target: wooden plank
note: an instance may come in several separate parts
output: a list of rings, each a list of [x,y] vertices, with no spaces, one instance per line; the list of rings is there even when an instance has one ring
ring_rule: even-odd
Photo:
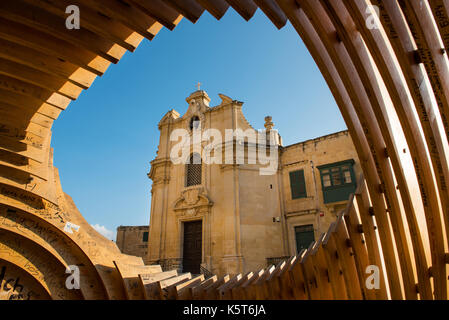
[[[307,289],[306,290],[309,294],[309,298],[312,300],[320,300],[321,296],[318,285],[317,276],[315,272],[315,268],[314,268],[312,259],[310,257],[311,252],[316,244],[314,241],[310,245],[307,251],[304,255],[300,263],[301,264],[304,276],[304,283]]]
[[[381,16],[382,25],[387,32],[372,32],[368,33],[368,44],[373,53],[373,57],[378,65],[394,103],[403,129],[408,142],[420,188],[422,201],[425,210],[427,223],[434,224],[433,218],[429,217],[440,211],[437,200],[435,186],[433,182],[432,174],[426,154],[427,148],[420,135],[415,134],[421,130],[414,120],[413,108],[410,104],[401,79],[403,73],[398,69],[395,61],[393,60],[391,50],[385,43],[387,36],[396,51],[396,55],[400,60],[402,55],[410,55],[397,47],[398,41],[408,42],[410,39],[406,24],[404,22],[403,15],[397,3],[389,2],[380,2],[375,1],[376,5],[380,4]],[[414,100],[418,101],[421,99],[416,96],[420,89],[415,84],[412,89]],[[359,10],[366,10],[366,3],[359,1],[355,1]],[[432,237],[441,237],[441,232],[430,231],[429,235]],[[437,241],[431,247],[433,254],[433,259],[438,259],[435,254]],[[403,65],[410,65],[410,60],[406,61]],[[440,227],[436,226],[436,229],[429,227],[429,229],[440,230]],[[422,268],[419,268],[419,272],[422,272]],[[419,80],[419,87],[421,82],[423,80]],[[352,3],[348,2],[348,6]],[[424,278],[421,274],[420,278]]]
[[[103,15],[77,2],[76,4],[82,14],[82,22],[81,27],[86,29],[126,49],[133,52],[143,38],[132,30],[122,24]],[[47,0],[43,1],[25,0],[20,0],[22,1],[45,10],[65,19],[69,16],[65,11],[67,7],[74,4],[72,0]]]
[[[287,18],[284,13],[278,5],[275,0],[253,0],[256,4],[267,16],[274,24],[278,29],[279,29],[283,28],[286,24],[287,22]]]
[[[168,288],[167,292],[167,296],[164,298],[167,300],[191,300],[192,298],[190,289],[193,287],[198,286],[203,280],[204,282],[204,275],[200,275],[196,277],[177,285]]]
[[[368,253],[368,257],[370,265],[376,265],[379,269],[379,275],[380,277],[379,282],[380,286],[379,290],[376,290],[376,295],[377,299],[384,300],[388,299],[387,289],[384,274],[384,270],[378,245],[379,241],[375,231],[377,227],[374,224],[373,217],[370,213],[370,203],[367,189],[362,175],[359,180],[355,196],[363,228],[364,237]]]
[[[227,281],[217,288],[218,299],[223,300],[230,297],[229,296],[230,294],[228,293],[231,288],[243,278],[243,275],[241,274],[237,274],[228,281]]]
[[[15,153],[19,155],[33,160],[39,163],[43,163],[46,159],[46,154],[42,152],[42,150],[26,144],[19,142],[14,139],[11,139],[7,137],[3,137],[0,141],[0,150],[8,152]]]
[[[272,267],[266,269],[263,275],[253,283],[247,288],[247,293],[246,298],[250,300],[262,300],[265,298],[262,298],[265,294],[264,286],[267,280],[272,274],[275,271],[276,267],[274,266],[270,266]]]
[[[193,287],[189,288],[190,292],[190,295],[193,300],[202,300],[202,296],[205,294],[206,288],[208,288],[212,285],[218,282],[218,279],[216,275],[215,275],[211,277],[202,282],[200,285]]]
[[[356,67],[369,98],[378,122],[387,147],[389,157],[393,158],[392,163],[395,167],[394,170],[396,178],[399,182],[399,186],[406,186],[403,167],[399,165],[399,152],[396,148],[394,138],[391,127],[388,123],[389,119],[387,109],[388,107],[385,102],[385,94],[376,83],[378,77],[370,60],[371,58],[366,46],[357,29],[354,22],[351,19],[353,15],[348,12],[342,1],[329,1],[325,7],[330,17],[335,20],[334,24],[341,38],[347,49],[351,59]],[[407,190],[401,190],[402,202],[405,210],[401,209],[396,189],[396,184],[395,177],[389,168],[388,157],[382,157],[381,149],[378,148],[377,152],[380,171],[379,174],[382,178],[390,221],[392,226],[396,247],[401,249],[396,251],[400,263],[406,298],[409,299],[417,299],[415,284],[416,280],[413,263],[415,264],[414,257],[410,248],[408,239],[411,235],[405,230],[405,226],[404,218],[407,218],[409,223],[414,225],[411,226],[412,230],[417,230],[415,211]]]
[[[386,161],[379,156],[385,149],[385,145],[379,128],[375,119],[369,99],[362,85],[362,81],[358,76],[357,70],[349,57],[345,48],[338,39],[335,38],[335,28],[327,16],[327,14],[323,7],[315,2],[307,0],[303,0],[301,4],[311,23],[315,26],[318,35],[323,42],[339,73],[361,125],[367,141],[367,146],[374,162],[374,167],[369,169],[363,169],[367,174],[367,178],[370,189],[370,194],[377,214],[382,244],[385,249],[383,251],[387,258],[385,259],[387,268],[392,276],[389,280],[393,283],[391,287],[397,297],[402,299],[401,281],[397,261],[398,258],[393,235],[388,219],[386,205],[383,192],[378,187],[387,179],[392,180],[390,169]],[[409,267],[408,251],[405,251],[403,262]],[[388,185],[389,194],[395,192],[390,182]],[[403,275],[410,276],[406,268]],[[410,284],[411,280],[406,283]],[[390,196],[387,200],[391,200]]]
[[[35,126],[26,126],[18,122],[16,116],[15,118],[12,110],[5,111],[0,108],[0,135],[11,138],[23,143],[33,146],[37,148],[42,149],[49,138],[49,135],[43,137],[39,134],[43,132],[42,127],[37,125]],[[32,131],[35,130],[36,134]]]
[[[418,280],[418,284],[421,298],[426,297],[432,297],[429,278],[427,273],[425,272],[427,263],[424,248],[422,241],[421,231],[418,225],[417,212],[413,206],[411,192],[408,185],[407,179],[405,178],[406,172],[401,166],[400,161],[394,152],[390,158],[395,169],[395,173],[401,196],[404,207],[404,211],[410,232],[410,236],[412,243],[415,261]],[[412,96],[414,100],[424,131],[428,128],[428,120],[433,116],[430,110],[423,112],[425,103],[420,94],[416,90],[416,81],[409,78],[406,71],[405,73],[407,82],[411,90],[416,92]],[[366,12],[368,8],[357,7],[358,1],[345,1],[345,4],[352,17],[355,17],[360,23],[365,20]],[[362,33],[366,40],[369,46],[376,48],[377,44],[373,37],[374,33],[369,32],[369,30],[362,30]],[[409,70],[410,65],[408,57],[401,62],[401,54],[398,52],[399,61],[402,66],[403,70]],[[398,40],[396,36],[391,39],[392,47],[397,47]],[[411,144],[415,144],[414,140],[416,135],[406,137]],[[388,146],[388,155],[393,149],[393,147]],[[413,172],[409,172],[408,176],[415,175]],[[386,16],[381,13],[382,20]],[[374,50],[375,57],[377,57],[376,50]],[[387,26],[392,26],[389,22]],[[416,65],[416,70],[420,69]],[[388,131],[392,131],[390,128]]]
[[[332,288],[329,277],[329,268],[330,268],[327,264],[322,243],[324,238],[326,234],[324,232],[319,238],[315,246],[310,254],[310,258],[312,259],[313,265],[315,269],[316,279],[318,287],[320,294],[320,299],[325,300],[331,300],[334,298]]]
[[[347,290],[345,280],[344,282],[343,272],[339,257],[337,253],[337,248],[335,242],[332,238],[334,237],[336,225],[332,223],[323,240],[324,255],[328,266],[333,266],[328,269],[329,273],[329,281],[331,285],[334,298],[338,300],[346,300],[349,298]]]
[[[449,48],[449,3],[445,0],[429,0],[428,2],[431,9],[442,40],[445,48],[448,52]],[[445,119],[448,120],[449,122],[449,119]]]
[[[152,40],[162,27],[162,24],[149,17],[139,9],[124,2],[116,1],[110,1],[106,2],[102,1],[77,0],[78,3],[97,11],[104,15],[121,23],[130,29],[133,30],[149,40]]]
[[[144,295],[144,290],[142,290],[142,286],[140,284],[141,281],[139,277],[139,274],[159,273],[163,271],[159,265],[135,265],[123,263],[119,261],[114,261],[114,264],[119,272],[120,276],[122,277],[123,285],[124,286],[126,295],[129,300],[143,300],[145,296]]]
[[[38,163],[29,159],[27,160],[33,164],[19,165],[15,164],[10,160],[5,157],[3,153],[0,153],[0,165],[3,166],[12,168],[16,170],[19,170],[28,174],[31,176],[34,176],[47,181],[48,177],[48,167]]]
[[[287,269],[287,261],[283,261],[278,264],[273,272],[267,277],[266,281],[263,282],[263,286],[262,290],[257,292],[257,300],[270,300],[274,299],[274,295],[272,291],[272,287],[273,283],[278,281],[275,277],[277,277],[286,267]]]
[[[303,267],[301,263],[303,255],[305,254],[306,250],[302,250],[291,262],[287,270],[278,276],[279,280],[279,284],[280,298],[284,300],[295,300],[310,299],[310,297],[306,280],[304,273]]]
[[[230,276],[229,275],[225,275],[215,282],[204,289],[204,293],[201,295],[200,299],[205,300],[219,300],[219,295],[218,288],[225,284],[230,280]]]
[[[140,282],[141,287],[144,294],[144,299],[148,300],[159,293],[158,286],[157,282],[178,276],[178,273],[175,269],[170,271],[162,272],[146,274],[140,274],[138,275]]]
[[[87,50],[78,47],[66,41],[56,38],[45,33],[21,24],[0,17],[0,38],[16,43],[64,60],[90,71],[97,75],[101,75],[106,71],[109,66],[110,62]]]
[[[229,7],[229,4],[224,0],[197,0],[198,3],[202,6],[218,20],[220,20],[224,15],[227,11]]]
[[[251,285],[262,277],[265,271],[266,270],[262,269],[260,271],[254,274],[251,278],[247,279],[247,281],[243,283],[238,287],[232,289],[233,297],[234,299],[239,300],[247,300],[249,299],[250,291],[249,293],[250,287]]]
[[[41,112],[37,111],[33,108],[28,108],[28,106],[23,106],[22,104],[14,105],[4,102],[0,102],[0,110],[6,119],[10,120],[10,125],[15,127],[18,130],[25,130],[45,139],[51,137],[51,132],[50,130],[53,124],[54,119],[51,117],[57,117],[59,110],[53,106],[49,105],[43,105],[39,108]]]
[[[344,222],[342,212],[337,218],[335,225],[334,237],[330,237],[331,242],[334,239],[337,250],[338,257],[341,263],[343,274],[345,281],[348,294],[348,299],[353,300],[362,300],[363,298],[361,284],[364,286],[364,283],[360,281],[358,275],[354,258],[354,254],[350,245],[349,240]]]
[[[0,38],[0,57],[9,61],[13,61],[22,65],[27,66],[40,71],[45,74],[49,74],[58,78],[70,81],[83,89],[88,89],[95,79],[96,75],[71,63],[43,53],[28,47],[9,41]],[[24,76],[17,72],[14,76],[19,77]],[[51,81],[56,82],[56,79]]]
[[[414,0],[412,0],[401,5],[403,11],[419,51],[420,51],[420,58],[427,72],[439,108],[447,138],[449,139],[449,89],[447,85],[449,78],[448,55],[444,48],[449,42],[449,28],[447,23],[449,23],[447,7],[445,11],[442,0],[438,0],[430,1],[431,6],[427,0],[425,5]],[[435,10],[436,21],[433,20],[432,9]],[[440,36],[444,43],[443,47],[440,44]],[[439,35],[438,30],[435,25],[442,31]],[[449,6],[446,0],[446,6]]]
[[[193,23],[195,23],[199,18],[201,16],[205,9],[195,1],[193,0],[166,0],[167,4],[169,5],[189,20]]]
[[[382,14],[381,19],[382,23],[386,30],[393,48],[400,64],[413,98],[431,157],[434,171],[437,176],[438,188],[447,188],[444,176],[448,176],[447,154],[441,141],[442,137],[439,130],[435,125],[436,117],[435,111],[433,107],[433,98],[426,85],[420,85],[425,82],[427,77],[420,66],[410,59],[410,52],[415,50],[415,45],[409,35],[408,27],[404,22],[399,7],[388,4],[385,7],[382,3],[378,3]],[[429,187],[436,188],[430,180],[431,170],[425,159],[420,159],[426,156],[422,151],[411,148],[412,157],[419,157],[415,161],[415,166],[422,166],[417,172],[419,180],[424,180],[423,182],[419,182],[421,189],[426,216],[430,216],[437,208],[438,203],[434,202],[430,206],[427,197],[434,197],[434,190],[428,191]],[[424,258],[417,258],[417,264],[421,265],[417,267],[418,277],[418,287],[421,298],[426,299],[432,298],[432,294],[429,283],[428,273],[425,272],[427,263]],[[411,238],[417,248],[414,253],[424,256],[422,246],[423,246],[421,236],[418,242]],[[415,131],[417,127],[408,129],[405,124],[404,126],[409,133],[407,139],[411,140],[419,137]],[[446,192],[440,193],[441,199],[445,203],[449,203],[449,199]],[[419,141],[418,149],[426,149],[423,143]],[[394,15],[395,22],[393,24],[389,15]],[[390,13],[386,13],[386,7],[389,7]],[[412,225],[411,230],[412,235],[415,233]],[[400,38],[395,35],[401,34]],[[421,221],[421,225],[426,223]],[[395,36],[391,33],[394,32]]]
[[[151,294],[149,297],[150,300],[165,300],[167,295],[167,293],[170,289],[172,287],[180,284],[192,279],[192,275],[190,273],[186,273],[181,275],[167,279],[162,280],[158,282],[157,281],[158,287],[157,294],[153,295]]]
[[[230,284],[226,290],[222,291],[222,300],[230,300],[234,299],[235,300],[239,299],[239,291],[241,286],[247,281],[254,277],[255,274],[251,271],[246,274],[239,280],[232,284]]]
[[[257,9],[257,5],[255,4],[253,0],[226,0],[244,19],[248,21],[252,18],[255,13]]]
[[[449,81],[449,71],[447,55],[446,51],[440,45],[438,32],[434,26],[434,22],[427,5],[420,4],[415,1],[410,1],[412,2],[401,6],[405,13],[411,15],[406,17],[407,21],[419,50],[421,60],[425,67],[439,107],[439,110],[444,122],[446,133],[446,138],[449,138],[449,125],[447,121],[449,114],[449,90],[447,84]],[[434,170],[439,191],[439,197],[444,217],[441,222],[445,227],[446,233],[441,233],[447,244],[449,244],[449,190],[448,186],[449,178],[449,157],[446,152],[445,157],[441,157],[441,168],[438,163]],[[445,265],[444,260],[444,248],[440,245],[432,266],[432,275],[435,288],[434,291],[436,299],[447,299],[449,290],[447,280],[448,270]],[[438,133],[438,123],[435,121],[430,124],[434,128],[434,132]],[[435,141],[438,147],[443,143],[447,146],[447,139],[443,141],[439,140]],[[441,227],[435,224],[436,229]],[[439,229],[435,234],[440,234]],[[429,144],[429,149],[433,146]],[[431,242],[436,241],[431,238]],[[410,13],[412,10],[414,14]]]
[[[434,26],[434,22],[426,5],[420,4],[413,0],[400,5],[419,51],[421,60],[426,70],[438,104],[440,109],[440,114],[444,114],[446,119],[449,115],[449,90],[447,85],[442,85],[449,83],[449,71],[447,65],[447,56],[441,54],[441,48],[439,44],[438,33]],[[439,242],[442,240],[448,243],[448,238],[442,231],[442,222],[438,214],[442,209],[445,220],[449,222],[449,196],[447,182],[449,178],[448,168],[447,165],[439,168],[446,169],[442,174],[438,174],[438,166],[433,170],[437,176],[437,184],[439,191],[439,198],[441,202],[440,210],[437,210],[438,202],[438,196],[433,194],[429,195],[430,199],[434,204],[433,217],[429,217],[427,221],[429,226],[434,231],[429,231],[431,246],[435,249],[432,259],[432,264],[434,283],[435,288],[434,293],[436,299],[447,299],[448,292],[446,267],[443,260],[444,252],[444,246]],[[437,133],[437,123],[431,123]],[[446,233],[449,233],[449,225],[446,223]],[[429,173],[429,186],[431,186],[431,173]],[[447,164],[447,157],[442,162]]]
[[[296,262],[297,258],[297,256],[292,256],[283,267],[279,270],[277,274],[271,278],[268,282],[268,288],[270,296],[270,299],[277,300],[281,299],[283,298],[281,286],[281,282],[282,282],[284,277],[288,277],[288,281],[290,281],[290,274],[288,274],[288,271],[291,266]]]
[[[181,20],[182,16],[171,7],[165,3],[161,0],[143,1],[145,0],[128,0],[131,4],[135,4],[140,9],[154,19],[166,27],[170,30],[173,30]]]
[[[24,81],[39,87],[44,88],[69,98],[73,100],[77,98],[82,91],[82,88],[67,82],[68,81],[59,77],[55,77],[46,73],[6,59],[0,58],[0,73],[7,76]],[[59,107],[64,110],[69,103],[64,104]]]
[[[51,121],[56,119],[63,110],[55,106],[31,97],[27,97],[17,94],[14,92],[0,88],[0,103],[14,106],[19,105],[24,108],[25,108],[30,112],[38,112],[48,117],[49,123],[51,127]]]
[[[80,23],[80,29],[73,31],[67,29],[65,23],[65,18],[57,16],[47,11],[32,5],[17,0],[11,3],[0,2],[0,15],[9,20],[18,21],[27,26],[76,45],[100,56],[110,62],[116,64],[121,58],[126,51],[126,49],[115,44],[115,43],[97,35],[86,29]]]
[[[14,92],[21,95],[32,97],[55,106],[64,110],[72,100],[62,95],[32,84],[11,77],[3,74],[2,75],[0,69],[0,88]]]
[[[349,201],[348,206],[344,214],[344,219],[350,241],[354,253],[354,257],[356,264],[360,288],[362,289],[362,293],[365,299],[372,300],[376,300],[376,289],[369,290],[365,285],[366,269],[370,265],[367,252],[365,239],[363,237],[362,225],[359,220],[354,204],[354,195],[351,195]]]
[[[375,165],[369,157],[370,151],[367,147],[367,143],[365,139],[365,135],[357,118],[354,112],[350,98],[336,69],[332,59],[327,52],[327,48],[319,37],[320,31],[315,29],[301,8],[297,6],[295,1],[286,0],[277,1],[287,15],[289,19],[304,41],[325,78],[336,100],[341,112],[350,132],[361,162],[362,169],[369,178],[370,184],[373,188],[373,193],[376,197],[372,199],[377,212],[385,211],[382,197],[374,186],[381,184],[373,181],[380,181],[375,177],[376,173]],[[397,276],[396,264],[392,263],[388,266],[391,270],[390,274],[393,277],[388,279],[395,284],[399,283]],[[400,299],[402,296],[399,291],[396,296]],[[393,287],[399,289],[399,284]]]

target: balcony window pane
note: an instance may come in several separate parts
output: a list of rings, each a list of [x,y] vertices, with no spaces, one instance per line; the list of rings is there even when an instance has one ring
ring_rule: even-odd
[[[344,171],[344,183],[348,184],[351,183],[352,183],[352,179],[350,171]]]

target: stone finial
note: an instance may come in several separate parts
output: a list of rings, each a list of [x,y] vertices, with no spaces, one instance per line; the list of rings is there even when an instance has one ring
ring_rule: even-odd
[[[272,121],[272,117],[270,116],[266,116],[265,119],[265,125],[264,125],[267,131],[269,131],[274,127],[274,123]]]

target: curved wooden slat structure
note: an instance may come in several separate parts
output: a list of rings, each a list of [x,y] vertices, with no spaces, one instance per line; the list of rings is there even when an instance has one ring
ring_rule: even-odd
[[[155,1],[137,0],[16,0],[1,2],[0,8],[0,277],[2,281],[0,298],[83,299],[442,299],[448,299],[449,169],[449,26],[449,2],[445,0],[186,0]],[[58,171],[53,165],[50,145],[52,125],[61,112],[127,51],[134,51],[143,39],[152,40],[164,26],[172,31],[184,16],[194,24],[206,10],[219,20],[231,7],[248,21],[259,7],[277,28],[282,28],[289,19],[311,53],[335,98],[353,139],[364,174],[346,210],[340,214],[336,222],[307,250],[276,266],[243,275],[206,278],[169,271],[163,273],[159,266],[145,266],[141,259],[121,254],[115,245],[98,234],[83,218],[70,198],[61,188]],[[80,265],[81,285],[80,290],[67,290],[64,269],[71,265]],[[66,7],[77,4],[81,13],[81,30],[65,29]],[[366,284],[371,266],[378,266],[380,287],[371,289]],[[18,277],[23,283],[14,285]]]

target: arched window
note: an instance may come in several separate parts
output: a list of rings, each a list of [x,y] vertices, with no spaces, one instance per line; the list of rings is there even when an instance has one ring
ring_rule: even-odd
[[[200,124],[200,120],[198,116],[193,116],[190,121],[190,130],[197,129],[199,128]]]
[[[201,156],[197,153],[195,153],[190,156],[189,161],[186,165],[186,187],[192,186],[199,185],[201,184],[202,172]]]

